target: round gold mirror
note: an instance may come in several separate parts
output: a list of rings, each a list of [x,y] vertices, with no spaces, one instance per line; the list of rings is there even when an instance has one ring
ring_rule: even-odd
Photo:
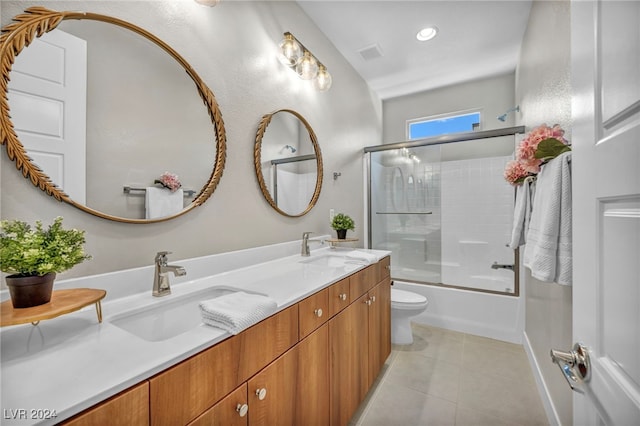
[[[155,223],[180,216],[201,205],[212,195],[222,175],[226,156],[226,135],[220,110],[214,95],[192,68],[176,51],[152,34],[132,24],[110,16],[81,12],[59,12],[33,6],[14,18],[14,22],[3,28],[0,40],[0,140],[17,169],[36,186],[57,199],[99,217],[127,223]],[[154,184],[165,172],[178,175],[183,187],[169,197],[170,190]],[[150,216],[150,193],[160,197],[158,210]],[[165,198],[171,198],[172,210],[164,209]]]
[[[296,111],[283,109],[263,116],[258,128],[254,150],[254,162],[256,174],[262,193],[269,204],[282,215],[293,217],[298,217],[304,215],[312,209],[318,200],[322,186],[323,170],[322,156],[315,133],[307,121]]]

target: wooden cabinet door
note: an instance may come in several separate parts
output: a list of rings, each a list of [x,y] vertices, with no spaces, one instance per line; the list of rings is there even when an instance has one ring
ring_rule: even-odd
[[[311,334],[297,345],[298,351],[298,365],[295,402],[295,425],[306,426],[329,426],[330,398],[329,380],[329,326],[325,324]]]
[[[149,383],[145,381],[93,407],[65,422],[63,424],[69,426],[101,426],[105,425],[122,426],[141,426],[149,424]]]
[[[368,391],[368,319],[369,313],[368,302],[368,294],[365,294],[329,321],[330,373],[330,413],[332,426],[346,426]]]
[[[238,388],[189,424],[189,426],[247,426],[248,422],[247,387],[246,382]]]
[[[369,291],[369,299],[371,303],[369,306],[369,320],[368,324],[369,332],[369,385],[371,386],[378,375],[380,371],[391,351],[390,328],[390,279],[386,278],[375,287]]]
[[[288,351],[250,379],[248,383],[249,415],[249,426],[256,426],[262,425],[267,426],[275,425],[282,426],[294,425],[295,413],[295,404],[296,376],[298,369],[298,347],[296,346]]]
[[[350,278],[347,277],[335,283],[329,287],[329,317],[332,317],[348,306],[350,302]]]

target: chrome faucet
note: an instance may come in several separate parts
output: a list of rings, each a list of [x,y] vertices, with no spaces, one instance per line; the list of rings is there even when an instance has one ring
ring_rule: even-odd
[[[303,232],[302,238],[301,255],[302,256],[306,257],[310,256],[310,251],[308,243],[309,235],[313,233],[311,232]]]
[[[167,295],[171,293],[169,277],[169,272],[172,272],[176,276],[182,276],[186,275],[186,271],[183,266],[173,265],[168,265],[168,260],[167,255],[171,254],[171,252],[165,251],[161,251],[156,254],[155,261],[155,268],[154,281],[152,295],[158,297]]]
[[[492,269],[503,269],[514,270],[514,265],[504,264],[499,264],[496,262],[494,262],[491,266]]]

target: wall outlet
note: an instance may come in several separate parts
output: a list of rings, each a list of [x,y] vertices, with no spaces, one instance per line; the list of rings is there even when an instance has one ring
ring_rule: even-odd
[[[334,209],[330,209],[329,212],[329,220],[332,221],[335,215],[335,211]]]

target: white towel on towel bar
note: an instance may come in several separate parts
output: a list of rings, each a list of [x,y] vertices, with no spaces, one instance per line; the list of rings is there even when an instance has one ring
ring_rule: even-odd
[[[249,327],[276,312],[277,308],[276,301],[266,296],[248,293],[239,291],[231,293],[212,299],[200,302],[199,306],[201,311],[203,322],[208,325],[220,328],[234,335]]]
[[[514,219],[511,240],[509,244],[509,248],[515,249],[526,243],[526,235],[528,231],[535,193],[536,181],[534,177],[527,177],[521,185],[516,190],[516,199],[514,209]]]
[[[145,214],[147,219],[150,219],[170,216],[182,211],[184,204],[184,197],[183,190],[179,189],[173,192],[168,189],[160,187],[147,187],[145,190]]]
[[[542,281],[568,285],[572,285],[572,223],[571,170],[571,152],[566,152],[544,165],[537,178],[536,191],[525,247],[523,264],[530,269],[533,277]]]

